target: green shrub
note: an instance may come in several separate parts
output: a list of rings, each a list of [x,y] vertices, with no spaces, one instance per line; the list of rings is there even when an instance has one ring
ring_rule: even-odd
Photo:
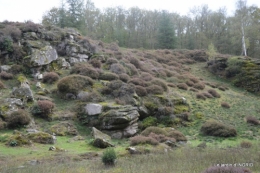
[[[207,120],[202,126],[200,130],[203,135],[213,136],[222,137],[233,137],[237,135],[237,132],[235,128],[229,126],[215,120]]]
[[[78,92],[86,88],[87,87],[93,86],[93,82],[94,83],[92,79],[86,76],[78,75],[70,75],[63,78],[58,81],[57,86],[59,92],[64,94],[69,93],[73,93],[71,94],[77,95]]]
[[[157,123],[157,118],[150,116],[146,118],[142,121],[142,125],[143,129],[144,129],[151,126],[155,126]]]
[[[106,149],[103,153],[102,158],[102,162],[106,165],[114,166],[112,165],[114,165],[117,158],[115,151],[113,148],[110,148]]]
[[[30,116],[28,112],[22,109],[20,109],[16,111],[11,113],[7,118],[6,121],[9,128],[14,128],[24,126],[24,125],[28,125],[29,124],[31,120]]]
[[[57,73],[53,72],[49,72],[49,73],[44,74],[43,79],[42,78],[43,83],[47,83],[52,84],[58,80],[59,79],[59,75]]]

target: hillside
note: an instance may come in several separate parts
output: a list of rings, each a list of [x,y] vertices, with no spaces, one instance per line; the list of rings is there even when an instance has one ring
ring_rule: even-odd
[[[254,59],[219,54],[215,61],[208,61],[208,56],[205,50],[160,50],[130,49],[119,47],[116,42],[109,44],[83,37],[79,32],[71,28],[44,27],[33,23],[10,23],[0,23],[0,61],[1,65],[0,98],[0,162],[6,172],[10,169],[33,160],[43,164],[56,163],[89,161],[95,163],[106,147],[115,146],[116,153],[123,158],[130,155],[126,148],[133,145],[141,156],[146,153],[161,153],[166,150],[186,153],[188,150],[192,154],[193,148],[200,144],[206,143],[208,147],[219,148],[237,148],[241,143],[246,142],[254,146],[249,151],[254,152],[259,144],[260,133],[259,128],[259,62]],[[215,163],[209,163],[195,170],[202,171]],[[252,159],[255,165],[260,161],[257,157]],[[122,172],[122,168],[115,168],[114,172]],[[258,170],[259,166],[255,166],[251,170]]]

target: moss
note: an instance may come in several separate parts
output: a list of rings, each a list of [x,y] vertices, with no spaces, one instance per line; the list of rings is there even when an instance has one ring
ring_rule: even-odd
[[[187,105],[175,105],[174,108],[174,114],[180,114],[184,112],[189,112],[190,110],[189,106]]]
[[[22,83],[25,82],[26,82],[27,79],[26,78],[24,75],[20,74],[19,76],[18,74],[17,80]]]
[[[195,116],[197,119],[202,119],[204,116],[205,115],[201,112],[197,112],[196,111]]]

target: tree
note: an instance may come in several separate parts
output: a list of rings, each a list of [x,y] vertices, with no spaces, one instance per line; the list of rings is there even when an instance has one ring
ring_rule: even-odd
[[[213,60],[213,58],[215,62],[216,58],[217,52],[213,43],[212,43],[210,44],[209,44],[208,48],[207,53],[209,57],[208,61],[209,60]]]
[[[68,26],[70,27],[74,27],[80,30],[81,30],[84,25],[84,0],[67,0],[68,8]]]
[[[159,48],[164,49],[174,49],[176,45],[176,39],[175,32],[173,26],[171,22],[170,14],[168,12],[164,11],[163,10],[161,16],[159,26],[158,42]]]

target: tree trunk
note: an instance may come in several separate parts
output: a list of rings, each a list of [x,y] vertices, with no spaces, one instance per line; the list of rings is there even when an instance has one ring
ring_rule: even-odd
[[[247,53],[245,39],[244,30],[243,23],[241,24],[242,36],[242,55],[247,56]]]

